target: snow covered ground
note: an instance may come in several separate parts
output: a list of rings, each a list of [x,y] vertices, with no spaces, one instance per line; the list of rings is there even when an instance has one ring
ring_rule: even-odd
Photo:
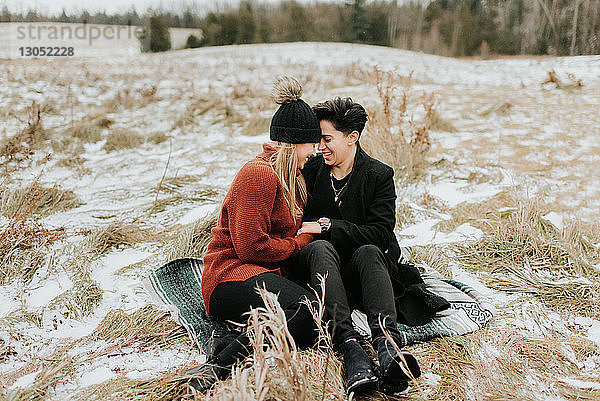
[[[0,135],[10,137],[24,127],[27,107],[34,101],[48,107],[42,118],[43,127],[57,135],[75,124],[102,117],[114,122],[101,130],[101,139],[69,150],[38,150],[31,165],[13,172],[3,184],[8,188],[24,187],[38,177],[41,185],[73,190],[83,205],[41,218],[45,228],[66,228],[66,238],[48,250],[48,259],[28,282],[16,278],[0,286],[0,391],[14,396],[34,386],[41,370],[66,347],[74,363],[71,372],[62,374],[44,394],[49,399],[77,398],[86,388],[123,377],[137,381],[202,361],[204,357],[185,340],[149,349],[135,343],[102,353],[120,341],[97,340],[93,335],[110,312],[119,309],[131,314],[151,302],[140,286],[140,279],[165,260],[168,242],[158,240],[116,247],[85,262],[91,280],[101,288],[102,298],[89,315],[72,317],[54,302],[74,287],[73,259],[77,259],[88,230],[104,227],[112,221],[140,222],[157,230],[174,231],[215,211],[239,167],[258,152],[268,137],[264,123],[277,108],[266,98],[275,77],[282,74],[294,75],[304,84],[305,98],[310,104],[334,96],[350,96],[370,108],[379,103],[376,85],[360,74],[374,66],[403,75],[413,74],[413,93],[436,92],[440,117],[454,129],[432,131],[430,159],[435,164],[421,180],[398,186],[398,206],[409,209],[412,217],[396,228],[401,245],[446,247],[480,239],[485,233],[467,221],[442,231],[439,224],[450,222],[462,205],[481,203],[510,190],[529,196],[541,194],[550,211],[545,217],[560,230],[566,220],[576,218],[591,224],[600,219],[600,56],[585,57],[479,60],[453,59],[388,48],[344,44],[296,43],[195,49],[136,56],[117,56],[94,59],[0,60]],[[477,363],[492,366],[511,331],[527,341],[555,342],[557,338],[568,338],[556,360],[568,360],[571,366],[551,381],[540,377],[535,367],[524,367],[522,373],[530,382],[524,392],[531,399],[573,399],[578,396],[600,397],[600,325],[598,309],[584,315],[545,307],[534,297],[486,287],[484,277],[451,259],[449,268],[455,279],[465,282],[491,297],[500,312],[493,329],[473,340]],[[146,139],[140,146],[114,151],[105,150],[109,132],[116,129],[133,130]],[[551,70],[567,83],[571,74],[583,82],[583,88],[561,89],[552,84],[543,84]],[[431,370],[422,381],[424,388],[410,395],[418,398],[439,390],[441,376]],[[475,377],[465,378],[473,387],[468,399],[485,399],[491,390]],[[64,160],[80,158],[77,169]],[[165,142],[150,140],[166,134]],[[11,222],[0,217],[0,228]],[[48,152],[54,153],[50,160],[41,161]],[[164,207],[156,208],[157,200],[165,201]]]

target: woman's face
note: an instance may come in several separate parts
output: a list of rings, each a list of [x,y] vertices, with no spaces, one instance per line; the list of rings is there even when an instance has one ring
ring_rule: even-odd
[[[352,157],[353,145],[356,141],[356,135],[351,134],[347,136],[342,132],[337,130],[332,123],[326,120],[322,120],[320,123],[322,134],[322,138],[317,150],[323,153],[325,163],[330,166],[336,166],[341,164],[350,157]]]
[[[309,158],[315,155],[316,151],[316,144],[312,143],[302,143],[300,144],[296,144],[296,150],[298,161],[298,169],[302,169]]]

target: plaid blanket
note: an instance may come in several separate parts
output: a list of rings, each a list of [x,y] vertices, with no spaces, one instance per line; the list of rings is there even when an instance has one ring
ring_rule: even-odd
[[[227,330],[226,326],[207,315],[202,298],[200,285],[203,268],[202,259],[185,258],[172,261],[158,268],[143,280],[144,287],[156,304],[169,310],[173,318],[184,326],[192,340],[201,350],[206,349],[212,332]],[[441,337],[465,334],[483,328],[496,312],[494,306],[483,296],[472,288],[459,282],[445,279],[432,269],[422,275],[428,290],[447,299],[452,306],[448,309],[438,313],[432,321],[422,326],[410,327],[401,324],[397,325],[401,334],[400,347]],[[358,331],[366,337],[371,336],[366,317],[361,311],[353,311],[353,322]]]

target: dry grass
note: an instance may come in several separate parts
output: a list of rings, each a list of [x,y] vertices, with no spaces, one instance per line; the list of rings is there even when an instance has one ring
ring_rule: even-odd
[[[545,338],[538,338],[525,336],[517,330],[499,327],[492,323],[486,330],[466,336],[435,340],[419,346],[416,351],[424,371],[437,375],[437,382],[424,384],[425,392],[411,391],[410,399],[462,400],[466,399],[533,400],[564,397],[573,394],[573,388],[561,388],[555,385],[563,378],[580,376],[583,372],[580,364],[598,350],[592,342],[581,338],[557,333]],[[597,390],[587,390],[583,399],[592,399]]]
[[[89,123],[82,122],[71,127],[65,131],[64,135],[72,137],[84,143],[95,143],[102,140],[102,134],[104,119],[100,123],[101,125],[93,122]]]
[[[43,265],[47,255],[48,247],[65,236],[65,232],[63,228],[53,229],[46,229],[42,224],[35,220],[33,215],[38,206],[41,196],[34,196],[29,203],[19,205],[16,209],[8,202],[2,204],[2,214],[9,215],[10,223],[0,230],[0,277],[0,284],[6,284],[17,278],[26,282],[30,281],[37,269]],[[37,185],[35,181],[31,187],[34,191]]]
[[[401,203],[396,210],[396,226],[401,228],[406,225],[414,224],[416,222],[416,218],[415,211],[406,203]]]
[[[213,94],[215,95],[197,98],[183,111],[173,124],[172,129],[181,128],[184,133],[187,127],[193,125],[196,121],[196,119],[202,116],[210,110],[218,109],[224,107],[224,104],[218,94]]]
[[[103,149],[107,152],[112,152],[120,150],[127,149],[135,148],[140,146],[144,143],[144,139],[142,135],[138,132],[134,130],[121,128],[115,128],[107,135],[105,145],[104,143]]]
[[[219,214],[215,213],[204,220],[201,220],[183,227],[180,230],[167,246],[167,255],[165,263],[179,258],[190,257],[203,257],[207,247],[212,237],[211,229],[216,226]]]
[[[186,390],[181,384],[181,372],[165,372],[154,379],[148,380],[132,380],[123,375],[117,378],[98,385],[90,386],[77,393],[77,399],[90,401],[95,400],[123,400],[154,401],[189,400],[193,396],[186,394]]]
[[[159,144],[165,142],[170,139],[171,139],[171,136],[164,132],[160,131],[159,132],[155,132],[148,136],[147,140],[151,143],[155,144]]]
[[[51,302],[48,306],[51,309],[55,309],[65,311],[64,316],[66,318],[79,320],[92,314],[102,299],[103,295],[103,291],[96,282],[86,278],[75,283],[72,289],[66,292]]]
[[[369,74],[371,82],[375,82],[381,104],[380,108],[370,109],[366,135],[361,142],[369,154],[393,167],[397,177],[411,181],[422,175],[427,163],[425,158],[430,147],[430,141],[429,132],[436,120],[440,125],[435,96],[433,93],[423,93],[419,96],[415,97],[412,90],[412,76],[402,76],[376,68]],[[421,121],[415,121],[412,114],[416,105],[422,105],[425,115]]]
[[[62,167],[71,168],[75,170],[79,176],[90,174],[92,171],[91,169],[85,166],[85,159],[77,155],[72,155],[74,156],[69,156],[65,158],[58,160],[56,164],[57,167]]]
[[[451,215],[450,219],[442,221],[435,226],[436,230],[444,232],[452,232],[459,226],[463,224],[468,223],[483,230],[488,227],[488,221],[498,213],[505,216],[515,210],[515,200],[516,192],[509,190],[505,190],[480,203],[470,203],[464,202],[449,210],[447,208],[443,211]]]
[[[492,287],[506,291],[532,294],[554,309],[575,311],[588,316],[600,316],[600,287],[598,283],[600,275],[593,265],[600,261],[600,251],[592,245],[588,235],[577,229],[578,225],[574,223],[561,230],[542,218],[544,207],[540,198],[526,199],[513,198],[511,206],[505,208],[501,211],[485,209],[478,213],[486,215],[486,220],[480,226],[484,231],[484,237],[476,243],[457,245],[457,259],[473,269],[485,272],[487,283]]]
[[[252,355],[245,364],[235,367],[230,379],[221,383],[202,399],[211,400],[316,400],[345,400],[341,370],[341,364],[333,355],[330,348],[314,349],[299,351],[287,328],[286,317],[277,300],[276,295],[260,289],[265,306],[251,310],[248,322],[248,330],[253,349]],[[323,312],[323,305],[321,301],[314,311],[317,317]]]
[[[425,246],[417,246],[412,248],[411,263],[423,263],[435,270],[447,279],[452,279],[453,277],[451,265],[450,266],[451,258],[448,250],[435,245],[429,245]]]
[[[21,167],[23,163],[31,159],[35,149],[39,147],[40,143],[47,138],[42,126],[42,120],[43,108],[37,103],[33,101],[26,111],[27,115],[25,126],[22,130],[11,136],[0,141],[0,165],[4,170],[5,174]]]
[[[109,113],[122,111],[125,109],[140,108],[144,107],[153,102],[154,102],[160,99],[156,96],[157,90],[157,86],[146,86],[146,87],[135,90],[128,88],[120,89],[111,100],[110,99],[104,103],[104,109]]]
[[[222,196],[222,190],[211,186],[202,186],[198,189],[198,185],[191,185],[198,182],[200,175],[183,175],[172,177],[162,178],[155,189],[156,193],[155,200],[152,206],[149,210],[150,214],[154,213],[163,212],[167,207],[187,202],[199,203],[212,202],[218,202]],[[166,194],[166,196],[159,196],[162,194]]]
[[[154,241],[159,238],[158,233],[151,229],[143,227],[137,224],[127,223],[120,221],[115,221],[107,226],[99,228],[91,232],[88,241],[88,247],[91,253],[98,255],[102,255],[113,247],[124,245],[125,246],[131,246],[135,244],[143,242]]]
[[[185,329],[170,318],[169,312],[162,311],[150,306],[146,306],[131,313],[118,309],[112,310],[102,321],[90,336],[89,340],[103,340],[116,346],[117,348],[129,346],[135,346],[141,349],[146,349],[166,346],[171,343],[175,339],[184,337],[186,334]]]
[[[67,349],[63,349],[56,352],[56,353],[40,362],[36,363],[37,367],[40,371],[36,376],[35,382],[30,386],[24,389],[17,388],[6,394],[6,399],[12,401],[35,401],[47,399],[51,394],[52,389],[58,384],[63,382],[74,374],[75,370],[74,358],[70,356]]]
[[[18,215],[24,210],[28,210],[32,213],[45,216],[58,212],[65,211],[80,206],[81,202],[73,191],[60,189],[57,185],[51,188],[46,188],[38,185],[36,181],[24,188],[11,189],[6,186],[0,189],[0,211],[2,215],[11,218]]]

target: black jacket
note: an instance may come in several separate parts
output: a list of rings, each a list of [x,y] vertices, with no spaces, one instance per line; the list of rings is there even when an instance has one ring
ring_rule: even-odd
[[[366,244],[373,244],[379,247],[388,259],[388,266],[393,285],[399,323],[407,324],[412,326],[423,324],[430,320],[437,311],[447,308],[449,304],[442,298],[436,296],[425,289],[425,285],[416,267],[412,265],[398,263],[400,251],[394,232],[395,222],[396,198],[393,169],[368,155],[357,142],[357,150],[352,171],[347,185],[340,195],[339,206],[335,204],[330,175],[330,167],[326,165],[322,156],[318,156],[308,161],[302,171],[306,181],[309,195],[307,204],[304,211],[304,221],[315,221],[321,217],[329,217],[332,223],[331,228],[322,238],[329,240],[338,252],[343,263],[348,260],[357,248]]]

